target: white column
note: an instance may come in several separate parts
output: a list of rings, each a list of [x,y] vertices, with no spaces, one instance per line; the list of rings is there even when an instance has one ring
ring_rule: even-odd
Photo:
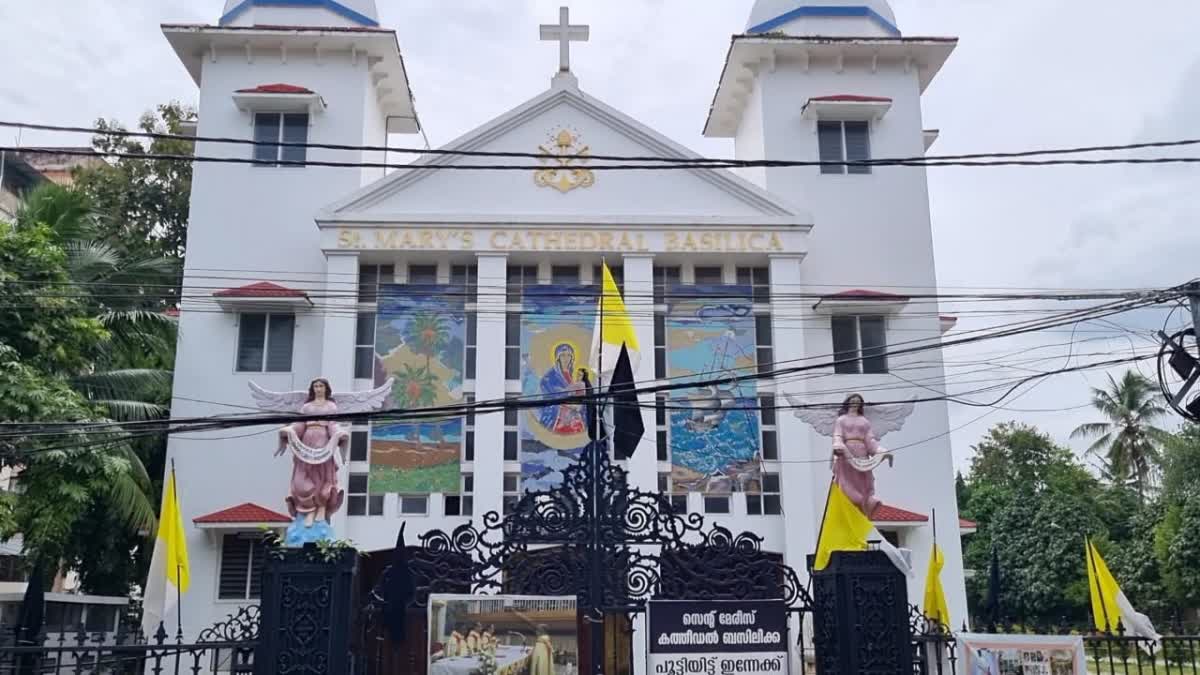
[[[653,255],[625,255],[623,263],[625,305],[632,321],[641,353],[640,365],[633,377],[639,388],[645,388],[655,377],[653,274]],[[643,420],[646,431],[638,448],[628,462],[629,482],[631,487],[650,492],[657,492],[657,437],[653,394],[639,394]],[[633,620],[632,650],[634,675],[646,674],[646,630],[645,613],[640,613]]]
[[[785,527],[784,562],[795,570],[803,584],[807,584],[807,555],[815,551],[817,528],[821,514],[813,512],[814,457],[805,423],[788,410],[779,410],[777,416],[777,433],[781,466],[781,496]],[[802,255],[779,255],[770,257],[769,266],[771,288],[772,324],[774,359],[778,367],[801,365],[805,356],[803,316],[807,309],[793,299],[802,290],[800,270]],[[777,404],[785,403],[784,392],[796,394],[803,398],[805,386],[802,379],[788,382],[780,386],[776,393]],[[793,652],[791,672],[804,672],[797,653]],[[790,643],[795,644],[795,636],[791,636]]]
[[[479,254],[477,260],[478,277],[477,306],[477,335],[475,391],[475,401],[501,400],[505,395],[505,327],[507,259],[503,254]],[[503,453],[504,419],[502,412],[476,415],[475,422],[474,490],[473,523],[482,530],[484,514],[493,511],[502,512]]]
[[[334,392],[352,390],[354,385],[353,377],[357,298],[353,281],[357,279],[358,267],[358,253],[327,253],[325,288],[326,297],[321,304],[324,308],[322,316],[323,327],[320,375],[328,379]],[[348,537],[346,508],[345,504],[330,519],[336,537],[343,538]],[[349,465],[349,461],[338,476],[339,486],[344,492],[348,489]]]

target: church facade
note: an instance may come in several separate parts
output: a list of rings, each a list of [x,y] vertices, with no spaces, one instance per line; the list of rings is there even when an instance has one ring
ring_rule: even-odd
[[[543,37],[561,40],[560,64],[547,89],[444,146],[448,150],[545,153],[550,159],[426,154],[406,168],[384,173],[388,135],[411,147],[420,123],[395,31],[379,26],[374,0],[230,1],[215,25],[164,25],[164,34],[200,88],[198,137],[259,140],[255,146],[199,141],[196,155],[243,157],[246,162],[195,164],[173,412],[180,417],[245,414],[258,410],[249,385],[277,392],[305,390],[314,378],[326,378],[334,395],[393,383],[392,405],[410,409],[575,392],[590,348],[601,264],[612,269],[637,333],[641,356],[635,380],[646,387],[754,372],[762,378],[642,396],[645,437],[625,466],[636,487],[666,493],[677,508],[764,538],[763,547],[802,573],[813,549],[830,479],[831,438],[801,412],[804,405],[838,403],[851,393],[905,409],[879,443],[896,451],[894,466],[876,468],[876,527],[911,557],[910,600],[918,605],[934,533],[947,558],[943,577],[955,626],[966,619],[960,533],[946,403],[910,401],[938,388],[944,374],[938,344],[954,320],[939,314],[925,170],[918,167],[851,165],[605,171],[602,156],[687,159],[695,154],[585,91],[569,69],[570,44],[588,33],[566,19],[543,26]],[[737,25],[704,128],[705,135],[733,139],[736,159],[849,161],[922,156],[937,134],[922,127],[921,94],[954,48],[954,39],[902,36],[886,0],[859,0],[852,6],[820,0],[757,0],[745,29]],[[334,533],[367,551],[389,550],[403,521],[409,537],[510,509],[524,491],[553,487],[587,441],[578,408],[558,405],[443,419],[355,426],[327,505]],[[192,588],[183,599],[185,632],[193,633],[257,598],[262,528],[283,529],[294,520],[285,499],[293,488],[290,456],[278,457],[274,427],[175,435],[170,440],[189,537]],[[280,142],[346,146],[352,149],[271,145]]]

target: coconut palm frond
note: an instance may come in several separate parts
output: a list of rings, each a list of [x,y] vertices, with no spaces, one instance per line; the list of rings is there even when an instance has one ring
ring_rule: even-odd
[[[115,421],[124,422],[137,422],[163,418],[167,416],[170,410],[168,406],[133,400],[99,399],[94,402],[106,408],[108,416]]]
[[[105,272],[114,266],[120,264],[120,253],[113,247],[104,243],[92,241],[72,240],[64,245],[68,258],[68,268],[71,276],[76,282],[90,283],[100,280]]]

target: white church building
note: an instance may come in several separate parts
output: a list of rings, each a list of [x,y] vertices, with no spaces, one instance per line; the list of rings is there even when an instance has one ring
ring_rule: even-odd
[[[896,347],[936,346],[954,318],[939,316],[926,173],[922,167],[843,165],[605,171],[596,156],[696,158],[691,151],[587,92],[570,69],[570,59],[602,59],[605,35],[583,49],[587,28],[549,15],[541,37],[561,41],[557,69],[547,48],[548,87],[443,146],[448,150],[553,154],[557,159],[425,154],[404,169],[361,166],[398,160],[379,145],[417,146],[421,125],[396,31],[379,25],[375,0],[229,0],[215,25],[163,25],[163,33],[200,89],[197,137],[254,139],[261,145],[197,142],[196,155],[243,157],[246,163],[195,163],[172,412],[175,417],[254,414],[250,382],[272,391],[302,390],[321,376],[338,392],[370,389],[394,377],[399,407],[414,408],[560,392],[572,361],[582,366],[594,318],[594,290],[604,260],[620,284],[642,348],[636,380],[646,387],[719,373],[780,373],[727,389],[642,395],[646,435],[625,467],[637,488],[667,492],[675,505],[737,532],[751,531],[804,577],[830,482],[831,441],[787,408],[790,402],[837,403],[857,391],[869,402],[905,402],[937,388],[944,371],[937,348],[888,356]],[[954,38],[906,37],[885,0],[756,0],[746,26],[736,26],[709,111],[694,111],[706,137],[732,139],[737,160],[849,161],[922,156],[937,136],[923,121],[921,96],[957,44]],[[330,519],[336,535],[367,551],[391,550],[402,521],[410,539],[509,509],[524,490],[552,486],[581,444],[571,415],[534,408],[423,424],[356,426],[338,480],[345,496]],[[291,457],[277,457],[274,426],[172,435],[168,457],[175,462],[191,558],[191,589],[183,599],[185,632],[192,635],[240,607],[257,602],[262,529],[287,527]],[[947,558],[943,578],[955,627],[967,618],[959,533],[973,525],[958,519],[946,403],[921,401],[880,444],[898,449],[894,466],[877,468],[877,529],[911,555],[910,601],[919,604],[934,533]],[[718,401],[712,417],[689,413],[689,400]],[[447,165],[515,165],[521,170],[452,170]],[[727,398],[761,403],[757,406],[719,409]],[[634,639],[636,673],[644,669],[643,645]],[[289,161],[350,163],[355,166],[287,165]],[[280,141],[351,148],[275,146]],[[722,296],[719,313],[703,300]]]

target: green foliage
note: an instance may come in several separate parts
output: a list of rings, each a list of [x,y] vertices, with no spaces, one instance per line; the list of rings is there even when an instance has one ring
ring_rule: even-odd
[[[162,159],[141,159],[121,158],[113,162],[77,170],[74,177],[76,187],[87,196],[99,211],[107,215],[111,224],[105,240],[121,250],[147,258],[182,259],[186,238],[192,168],[191,163]],[[195,143],[185,139],[152,139],[148,141],[102,133],[93,138],[93,146],[99,151],[144,154],[192,155]],[[183,132],[183,123],[196,120],[193,108],[173,102],[158,106],[155,112],[144,114],[136,127],[142,131],[176,134]],[[125,130],[121,123],[100,119],[95,126],[102,130]]]
[[[1129,480],[1136,485],[1139,495],[1144,501],[1153,485],[1159,469],[1161,447],[1169,437],[1168,433],[1153,424],[1167,412],[1153,383],[1135,371],[1128,370],[1119,382],[1108,375],[1109,385],[1107,389],[1092,389],[1092,404],[1105,417],[1105,421],[1080,425],[1071,434],[1072,438],[1094,439],[1087,452],[1102,458],[1112,479],[1119,482]]]

